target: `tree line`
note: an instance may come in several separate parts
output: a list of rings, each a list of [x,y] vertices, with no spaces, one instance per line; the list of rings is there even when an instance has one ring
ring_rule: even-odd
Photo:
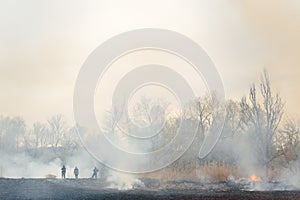
[[[28,127],[25,122],[21,117],[10,117],[0,116],[0,151],[8,153],[14,153],[25,152],[37,157],[42,150],[48,150],[54,153],[58,153],[63,149],[67,154],[73,151],[79,146],[77,133],[75,127],[71,127],[67,125],[65,118],[63,115],[58,114],[48,119],[46,123],[39,122],[35,122],[32,127]]]
[[[230,163],[240,165],[245,165],[245,168],[253,168],[257,167],[264,168],[265,172],[265,177],[268,177],[271,168],[286,169],[292,170],[293,163],[298,162],[300,154],[300,125],[298,120],[287,116],[284,111],[284,107],[285,103],[282,99],[279,94],[272,91],[270,80],[266,70],[262,73],[260,83],[256,84],[252,84],[247,95],[238,100],[232,100],[230,99],[225,102],[220,102],[217,94],[211,94],[199,97],[185,105],[181,114],[175,113],[167,117],[161,134],[151,138],[149,148],[154,150],[163,146],[173,138],[176,131],[180,125],[180,119],[184,118],[188,127],[184,127],[184,131],[196,130],[196,136],[191,146],[185,154],[170,166],[177,170],[189,168],[193,168],[205,161],[217,161]],[[62,115],[57,115],[50,118],[44,123],[38,122],[34,123],[32,127],[27,127],[24,120],[20,117],[0,117],[0,151],[12,153],[24,151],[34,156],[38,156],[42,149],[53,152],[55,155],[70,154],[81,146],[76,129],[79,126],[68,126],[65,119]],[[165,116],[161,109],[168,109],[169,103],[164,101],[160,101],[143,98],[140,102],[135,105],[131,111],[131,120],[136,120],[137,123],[151,127],[156,130],[156,126],[161,124]],[[221,137],[215,148],[203,161],[198,158],[199,148],[204,140],[213,128],[216,120],[221,120],[218,116],[218,112],[222,112],[221,106],[224,106],[226,110],[224,125]],[[114,114],[107,115],[105,125],[102,129],[103,133],[116,134],[120,133],[117,124],[122,122],[122,128],[129,132],[134,131],[134,126],[127,120],[119,121],[123,111],[121,107],[114,109]],[[156,158],[148,162],[158,162]]]

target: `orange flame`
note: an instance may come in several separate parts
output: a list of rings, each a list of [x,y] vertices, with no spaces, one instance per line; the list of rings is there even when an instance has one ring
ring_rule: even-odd
[[[237,179],[240,181],[244,181],[248,179],[244,177]]]
[[[258,177],[254,174],[250,176],[249,181],[254,182],[260,182],[263,180],[259,177]]]

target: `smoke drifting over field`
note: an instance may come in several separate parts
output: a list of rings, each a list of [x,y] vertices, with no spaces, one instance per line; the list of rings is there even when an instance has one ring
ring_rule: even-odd
[[[272,93],[267,73],[264,72],[259,90],[255,85],[251,86],[248,97],[239,101],[227,100],[226,105],[226,116],[222,136],[215,147],[205,159],[199,159],[199,148],[215,124],[213,120],[220,120],[212,114],[217,113],[220,105],[217,96],[206,96],[197,98],[185,106],[182,114],[189,123],[182,129],[184,134],[188,133],[193,127],[197,127],[197,133],[191,146],[179,159],[165,168],[152,173],[129,174],[105,167],[94,157],[97,157],[91,149],[82,146],[89,139],[94,139],[98,145],[95,135],[89,135],[80,141],[74,127],[69,128],[61,115],[52,117],[45,123],[35,123],[32,129],[28,128],[21,118],[0,117],[0,143],[1,151],[0,176],[10,178],[44,178],[48,175],[53,175],[60,179],[62,164],[67,167],[67,178],[74,178],[73,170],[76,165],[79,169],[79,178],[88,178],[92,177],[92,171],[95,166],[100,169],[99,179],[107,183],[107,188],[114,188],[122,190],[131,189],[136,186],[147,187],[147,181],[140,181],[146,178],[156,180],[162,184],[166,184],[170,181],[214,182],[223,181],[238,183],[243,182],[262,182],[250,185],[252,189],[262,190],[277,189],[300,189],[299,134],[300,126],[297,120],[289,119],[283,115],[283,104],[281,98],[277,95]],[[153,151],[162,147],[172,140],[179,126],[178,119],[179,115],[173,115],[168,116],[160,135],[153,137],[141,144],[132,140],[128,140],[118,128],[116,118],[109,116],[107,117],[102,130],[104,135],[116,145],[130,152],[142,152]],[[157,120],[161,117],[161,108],[156,114],[150,101],[144,102],[135,108],[132,114],[138,122],[155,126],[155,121],[148,117],[147,112]],[[124,166],[129,166],[138,169],[141,162],[137,160],[129,160],[104,148],[103,153],[107,158],[116,159],[119,163],[120,169]],[[150,157],[144,160],[150,166],[162,161],[160,157]],[[135,131],[133,126],[124,126],[126,131]],[[77,125],[76,129],[84,132],[85,128]],[[169,151],[179,151],[182,146],[178,147]],[[270,185],[279,182],[275,187]]]
[[[62,165],[66,165],[67,171],[66,178],[74,178],[73,171],[76,165],[80,170],[80,177],[91,177],[93,167],[97,164],[87,152],[83,151],[75,155],[70,156],[63,161],[58,157],[48,160],[46,153],[43,157],[35,158],[25,153],[18,153],[10,154],[1,152],[1,165],[0,163],[1,171],[1,176],[8,178],[46,178],[47,175],[54,175],[58,178],[62,177],[61,176],[61,169]],[[52,152],[48,152],[49,154]]]
[[[61,160],[60,159],[56,159],[51,162],[47,163],[44,163],[44,162],[40,160],[34,159],[24,153],[17,154],[11,155],[1,153],[0,176],[2,177],[17,178],[45,178],[45,175],[50,174],[54,174],[52,175],[59,176],[59,172],[61,164]]]

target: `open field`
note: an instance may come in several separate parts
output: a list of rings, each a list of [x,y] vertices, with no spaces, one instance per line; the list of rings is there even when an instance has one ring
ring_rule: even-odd
[[[64,180],[58,179],[6,179],[2,178],[0,181],[0,199],[229,199],[233,200],[244,199],[252,199],[257,200],[264,199],[289,199],[300,199],[300,191],[248,191],[235,186],[227,187],[229,186],[216,183],[209,186],[202,184],[197,185],[192,183],[188,184],[172,183],[162,186],[148,187],[144,187],[128,190],[109,189],[109,183],[98,180],[86,179],[68,179]]]

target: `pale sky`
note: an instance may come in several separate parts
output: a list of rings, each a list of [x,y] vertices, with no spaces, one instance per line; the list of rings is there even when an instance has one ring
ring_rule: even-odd
[[[109,0],[104,1],[42,0],[29,0],[25,1],[1,0],[0,6],[0,115],[21,116],[29,123],[36,121],[44,121],[53,114],[62,113],[72,122],[72,106],[74,85],[81,66],[90,53],[103,42],[109,38],[120,33],[140,28],[160,28],[172,30],[188,36],[204,48],[215,64],[218,69],[223,81],[227,98],[239,99],[247,93],[250,83],[258,81],[263,68],[268,68],[275,91],[279,91],[286,103],[287,114],[299,116],[300,100],[300,93],[298,88],[300,81],[300,2],[296,0],[267,0],[263,1],[257,0],[233,1],[219,0],[208,1],[198,0],[184,0],[180,1],[170,0],[154,0],[150,1],[134,0],[123,1]]]

